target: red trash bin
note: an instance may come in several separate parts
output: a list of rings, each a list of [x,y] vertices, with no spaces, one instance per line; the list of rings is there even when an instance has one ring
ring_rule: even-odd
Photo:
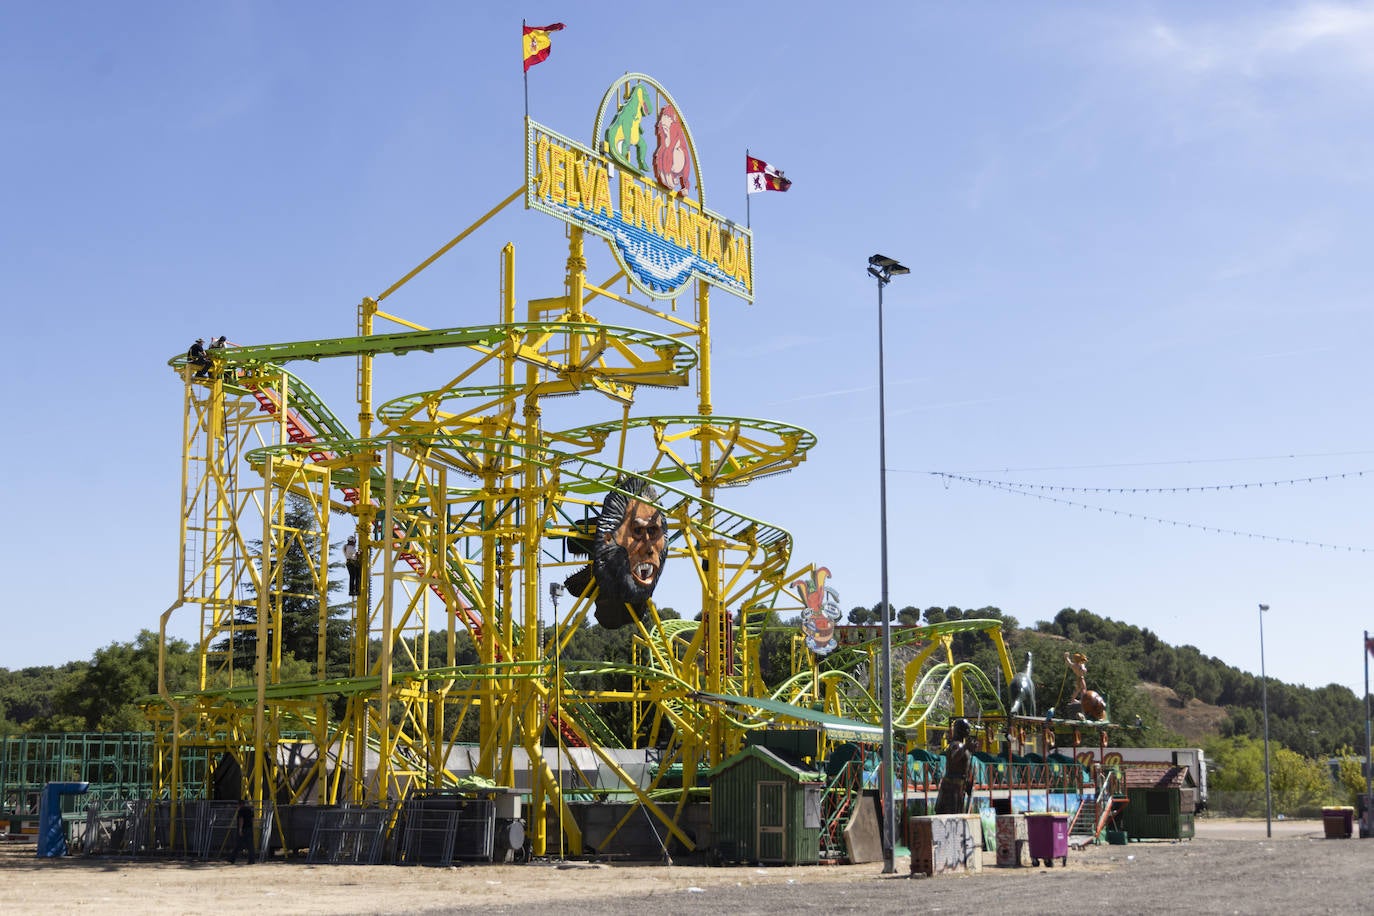
[[[1069,818],[1068,813],[1050,812],[1026,814],[1029,853],[1033,867],[1044,860],[1046,867],[1053,867],[1053,859],[1058,858],[1065,867],[1067,863]]]

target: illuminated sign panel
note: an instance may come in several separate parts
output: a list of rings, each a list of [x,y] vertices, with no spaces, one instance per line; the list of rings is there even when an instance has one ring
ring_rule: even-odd
[[[646,295],[659,299],[676,297],[695,277],[752,302],[752,235],[746,229],[706,209],[694,147],[676,106],[663,89],[643,75],[630,74],[615,82],[603,100],[594,131],[600,151],[590,149],[533,121],[527,121],[526,154],[526,205],[606,238],[629,279]]]

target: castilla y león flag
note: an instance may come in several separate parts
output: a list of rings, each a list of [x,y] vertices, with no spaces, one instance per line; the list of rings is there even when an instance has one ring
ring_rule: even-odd
[[[546,26],[523,26],[522,39],[522,51],[525,71],[547,59],[551,50],[550,32],[558,31],[565,28],[564,23],[554,23]]]
[[[747,182],[747,193],[754,193],[768,191],[786,192],[792,184],[791,180],[785,177],[783,172],[771,166],[764,161],[748,155],[746,159]]]

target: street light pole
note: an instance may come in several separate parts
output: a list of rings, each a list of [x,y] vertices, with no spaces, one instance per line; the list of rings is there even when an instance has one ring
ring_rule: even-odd
[[[1372,642],[1368,631],[1364,631],[1364,650],[1363,654],[1364,668],[1366,717],[1366,735],[1364,759],[1365,763],[1366,796],[1365,803],[1365,823],[1368,828],[1374,828],[1374,811],[1369,810],[1374,806],[1374,741],[1371,737],[1371,708],[1369,678],[1369,660],[1371,652],[1374,652],[1374,642]],[[1374,833],[1374,829],[1367,830],[1362,836],[1368,836]]]
[[[558,795],[559,859],[564,859],[565,841],[563,815],[565,804],[563,796],[562,773],[562,742],[561,699],[562,682],[561,677],[561,654],[558,621],[558,600],[567,591],[563,584],[557,581],[549,583],[549,595],[553,605],[552,628],[554,647],[554,739],[556,743],[557,776],[555,781]]]
[[[892,276],[908,274],[910,270],[891,258],[875,254],[869,258],[868,273],[877,280],[878,298],[878,362],[880,485],[880,551],[881,585],[880,604],[882,640],[880,690],[883,735],[882,760],[879,770],[883,811],[883,874],[894,874],[896,819],[893,780],[896,775],[893,771],[894,743],[892,715],[891,637],[888,566],[886,470],[885,449],[885,384],[883,332],[883,291]]]
[[[1266,818],[1266,835],[1272,839],[1272,807],[1268,712],[1267,701],[1267,677],[1265,671],[1264,644],[1264,613],[1269,610],[1269,606],[1265,604],[1259,604],[1259,623],[1261,658],[1262,702],[1263,729],[1264,739],[1264,763]]]

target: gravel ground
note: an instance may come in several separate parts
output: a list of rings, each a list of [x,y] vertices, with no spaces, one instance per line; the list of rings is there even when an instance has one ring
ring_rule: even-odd
[[[0,879],[6,915],[82,911],[103,913],[248,913],[307,914],[438,913],[529,914],[532,910],[593,916],[628,913],[645,916],[699,912],[728,914],[954,912],[985,914],[1083,911],[1115,915],[1165,912],[1267,914],[1374,913],[1374,840],[1326,840],[1320,821],[1275,821],[1273,838],[1266,837],[1264,821],[1200,820],[1196,840],[1181,843],[1153,842],[1092,846],[1070,852],[1068,867],[1011,869],[990,867],[977,874],[910,878],[906,858],[897,859],[898,875],[882,876],[880,865],[773,868],[595,864],[580,862],[446,868],[316,866],[278,861],[255,865],[99,858],[35,859],[32,844],[0,846]]]

